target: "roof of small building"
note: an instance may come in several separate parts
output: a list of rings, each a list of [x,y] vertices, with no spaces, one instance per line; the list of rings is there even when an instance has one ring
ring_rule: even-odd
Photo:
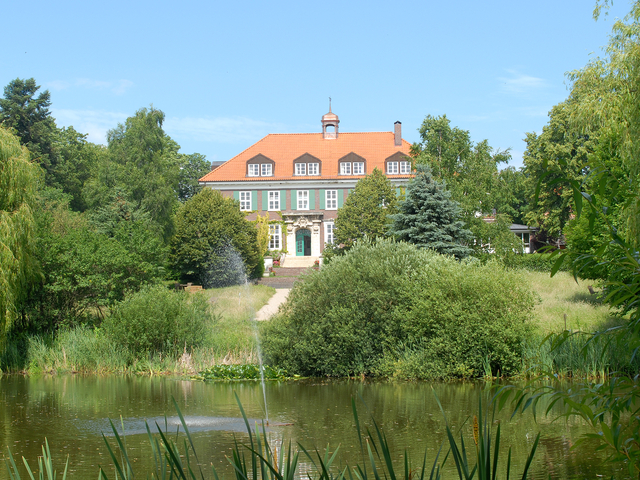
[[[399,152],[409,156],[411,144],[403,139],[401,146],[394,146],[394,132],[340,133],[333,139],[325,139],[322,133],[290,134],[270,134],[206,175],[200,179],[201,182],[274,181],[308,179],[360,179],[365,175],[339,175],[339,160],[351,152],[366,160],[366,173],[370,174],[376,167],[384,172],[386,159]],[[321,175],[304,177],[294,176],[294,160],[305,154],[308,154],[319,159],[321,163]],[[273,175],[268,177],[247,177],[247,162],[258,155],[263,155],[275,163]],[[413,175],[393,175],[392,178],[408,178]]]

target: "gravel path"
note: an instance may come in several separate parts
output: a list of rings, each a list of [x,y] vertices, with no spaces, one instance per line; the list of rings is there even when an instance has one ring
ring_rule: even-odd
[[[280,305],[285,302],[290,290],[289,288],[283,288],[279,289],[276,289],[276,293],[269,299],[268,303],[261,308],[256,314],[255,319],[260,321],[269,319],[273,315],[277,312]]]

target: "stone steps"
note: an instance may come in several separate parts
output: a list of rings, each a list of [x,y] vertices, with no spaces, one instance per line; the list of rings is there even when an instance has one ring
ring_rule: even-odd
[[[259,280],[259,284],[270,286],[274,288],[292,288],[293,284],[303,275],[311,270],[309,267],[304,268],[300,267],[293,268],[289,267],[280,267],[272,269],[276,276],[270,277],[263,277]]]
[[[312,267],[319,257],[309,256],[287,256],[283,264],[283,267],[290,268],[303,268]]]

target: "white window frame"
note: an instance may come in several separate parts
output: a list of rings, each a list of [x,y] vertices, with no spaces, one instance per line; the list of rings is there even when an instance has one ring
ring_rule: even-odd
[[[353,166],[352,171],[353,169],[353,175],[364,175],[364,162],[353,162]]]
[[[325,244],[333,244],[335,241],[335,224],[332,220],[331,222],[324,222],[324,234]]]
[[[273,165],[269,163],[265,164],[261,164],[261,176],[273,176]]]
[[[268,211],[279,211],[280,209],[280,192],[281,191],[278,190],[274,191],[268,191],[267,196],[268,194]]]
[[[340,165],[340,175],[351,175],[351,163],[349,162],[341,162]]]
[[[308,163],[307,170],[307,174],[311,176],[312,175],[319,175],[319,163]]]
[[[251,211],[251,204],[252,202],[251,191],[240,191],[239,194],[240,206],[240,210],[243,211]]]
[[[385,172],[389,175],[393,175],[398,174],[398,162],[396,161],[392,161],[394,162],[387,162],[387,172]]]
[[[295,166],[295,175],[298,176],[305,176],[306,174],[306,163],[296,163]]]
[[[408,161],[401,161],[399,166],[400,170],[400,174],[410,174],[411,172],[411,163]]]
[[[297,201],[297,210],[309,210],[309,191],[307,190],[298,190],[296,195]]]
[[[274,225],[269,225],[270,240],[269,241],[269,250],[282,250],[282,245],[281,238],[282,240],[281,229],[281,224],[276,224]]]
[[[337,190],[325,190],[325,209],[328,210],[337,210],[338,201]]]
[[[260,165],[258,164],[249,164],[248,167],[248,176],[251,177],[256,177],[260,175]]]

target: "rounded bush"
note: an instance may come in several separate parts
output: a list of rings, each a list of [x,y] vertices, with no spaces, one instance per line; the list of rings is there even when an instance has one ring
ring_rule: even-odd
[[[134,356],[138,357],[153,352],[158,352],[176,355],[187,349],[201,345],[205,339],[213,320],[211,308],[204,295],[173,291],[161,286],[149,286],[132,295],[119,304],[105,321],[104,328],[107,334],[116,342],[127,348]]]
[[[493,263],[484,265],[476,261],[461,261],[404,243],[396,243],[390,240],[379,240],[375,243],[361,242],[343,257],[336,257],[331,263],[296,284],[279,314],[264,327],[262,342],[268,363],[298,374],[341,376],[360,374],[373,374],[411,378],[471,377],[484,374],[490,366],[493,374],[514,372],[521,363],[521,344],[530,329],[528,319],[534,304],[534,298],[520,274]]]

